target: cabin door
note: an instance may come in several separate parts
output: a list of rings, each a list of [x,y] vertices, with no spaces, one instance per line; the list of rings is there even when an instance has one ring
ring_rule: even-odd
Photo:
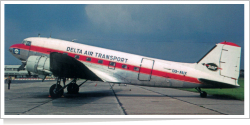
[[[154,60],[143,58],[142,58],[139,72],[138,76],[138,80],[143,81],[150,81],[153,69],[154,64]]]

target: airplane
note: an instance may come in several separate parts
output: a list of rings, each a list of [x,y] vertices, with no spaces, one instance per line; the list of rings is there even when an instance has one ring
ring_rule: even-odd
[[[38,74],[44,80],[47,75],[52,74],[57,77],[57,82],[50,87],[49,92],[52,98],[57,98],[62,96],[66,87],[69,94],[74,94],[79,92],[79,87],[84,84],[87,80],[107,82],[105,83],[122,84],[155,87],[178,88],[195,88],[203,98],[207,97],[207,93],[200,88],[235,88],[240,87],[238,83],[241,53],[241,47],[234,43],[225,41],[217,44],[206,54],[198,61],[194,63],[186,63],[169,61],[138,55],[102,48],[59,39],[42,37],[38,37],[30,37],[23,40],[21,44],[15,44],[10,46],[9,50],[13,56],[22,61],[22,64],[18,70],[23,69],[26,65],[26,69],[29,73],[32,72]],[[73,80],[68,84],[61,85],[61,78],[72,78]],[[79,85],[76,83],[78,78],[86,80]]]

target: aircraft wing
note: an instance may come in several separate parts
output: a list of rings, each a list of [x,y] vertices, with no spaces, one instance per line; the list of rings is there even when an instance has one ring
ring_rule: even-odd
[[[90,64],[83,64],[97,76],[105,82],[116,83],[128,83],[128,79],[127,81],[126,78],[122,76],[117,74],[116,72],[115,74],[115,70],[111,70],[107,68],[108,69],[104,68],[100,67],[102,66],[98,66]]]
[[[105,82],[114,83],[128,83],[124,77],[120,75],[118,75],[117,70],[109,69],[100,65],[93,64],[85,62],[81,62],[74,58],[64,54],[58,53],[51,53],[50,56],[50,69],[52,73],[56,76],[70,78],[75,78],[73,77],[87,79],[92,80],[96,80],[100,81],[101,80]]]

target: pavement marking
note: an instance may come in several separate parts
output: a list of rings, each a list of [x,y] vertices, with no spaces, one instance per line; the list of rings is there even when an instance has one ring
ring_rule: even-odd
[[[115,85],[111,85],[109,82],[111,88],[109,89],[112,89],[113,92],[117,100],[117,101],[119,104],[125,116],[126,114],[127,116],[127,114],[123,106],[122,105],[122,104],[116,94],[114,90],[113,91],[113,86]]]
[[[218,112],[219,114],[228,115],[228,114],[223,113],[213,109],[210,109],[201,105],[197,104],[187,101],[180,99],[175,97],[162,94],[163,93],[156,92],[152,90],[150,90],[146,88],[142,87],[143,89],[154,92],[160,94],[164,96],[167,96],[171,98],[179,100],[183,102],[187,103],[201,107],[215,112]]]

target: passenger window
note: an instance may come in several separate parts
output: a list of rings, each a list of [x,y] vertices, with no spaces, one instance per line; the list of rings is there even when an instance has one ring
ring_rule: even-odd
[[[127,65],[122,65],[122,68],[127,69]]]
[[[79,59],[79,55],[75,55],[75,58],[78,59]]]
[[[102,64],[103,62],[103,60],[98,60],[98,63]]]
[[[86,60],[87,61],[91,61],[91,58],[87,57]]]
[[[64,55],[68,55],[68,53],[63,53]]]
[[[134,69],[135,71],[139,71],[139,68],[138,67],[134,67]]]
[[[114,62],[110,62],[110,66],[115,66],[117,64]]]

